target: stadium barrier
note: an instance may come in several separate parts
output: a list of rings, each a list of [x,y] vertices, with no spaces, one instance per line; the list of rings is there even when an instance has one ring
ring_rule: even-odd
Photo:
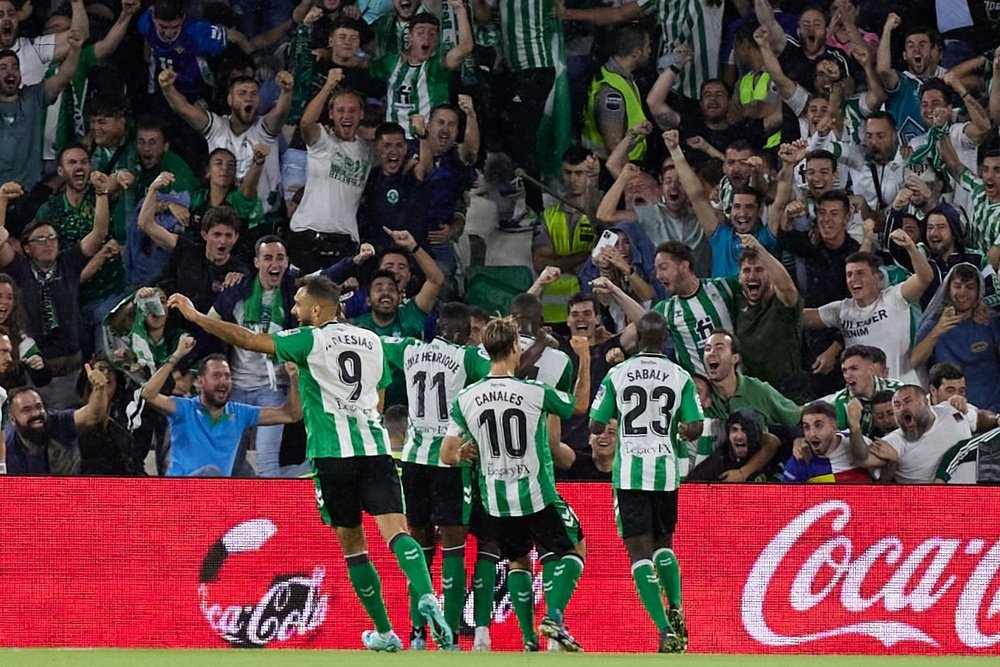
[[[0,478],[0,507],[5,518],[0,549],[4,586],[0,608],[7,623],[5,646],[357,648],[368,621],[348,584],[339,548],[315,511],[313,485],[305,481]],[[951,487],[692,485],[682,488],[680,529],[674,542],[681,564],[693,653],[807,653],[992,654],[1000,641],[1000,577],[1000,517],[993,511],[996,492],[989,488]],[[616,534],[609,487],[599,484],[562,484],[561,491],[579,515],[589,543],[586,570],[566,616],[570,628],[588,651],[654,651],[656,634],[635,593],[626,556]],[[405,582],[381,539],[368,545],[380,573],[392,620],[402,636],[409,629]],[[500,585],[495,597],[494,649],[519,650],[516,620]]]

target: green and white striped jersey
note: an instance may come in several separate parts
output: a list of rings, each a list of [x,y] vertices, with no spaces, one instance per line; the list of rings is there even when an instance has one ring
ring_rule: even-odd
[[[660,55],[671,52],[674,47],[682,43],[688,45],[695,55],[693,60],[677,77],[674,90],[691,99],[699,99],[701,85],[707,80],[717,77],[721,41],[724,0],[638,0],[640,8],[645,12],[655,12],[662,31]]]
[[[299,368],[299,382],[307,440],[307,455],[310,459],[389,455],[389,439],[379,413],[379,391],[389,384],[391,377],[378,335],[357,326],[331,321],[317,327],[306,326],[272,334],[275,345],[275,355],[279,360],[295,362]]]
[[[618,445],[612,470],[612,482],[615,489],[655,491],[672,491],[677,489],[683,473],[680,461],[678,428],[681,423],[703,420],[703,414],[694,382],[688,373],[662,354],[641,353],[610,369],[601,384],[591,405],[590,419],[606,424],[613,418],[618,420]]]
[[[482,504],[490,515],[499,517],[526,516],[540,511],[558,498],[555,487],[553,467],[548,438],[547,418],[550,413],[566,419],[573,415],[574,397],[542,383],[505,376],[496,377],[490,376],[462,390],[452,407],[448,436],[471,437],[477,444],[479,456],[477,464]]]
[[[738,280],[731,278],[702,279],[698,290],[689,297],[672,296],[654,305],[653,310],[665,317],[674,346],[677,361],[688,373],[705,375],[703,356],[705,342],[715,328],[734,332],[732,313],[735,309],[735,294],[740,290]]]
[[[437,336],[431,343],[412,338],[383,338],[383,344],[388,363],[393,372],[405,373],[408,407],[408,430],[401,457],[402,461],[433,466],[450,467],[440,462],[440,447],[449,425],[449,408],[462,388],[488,375],[490,368],[489,356],[478,347],[458,345]]]
[[[854,394],[846,387],[821,399],[833,405],[837,415],[837,428],[843,430],[848,428],[847,415],[847,405],[853,398],[857,398],[862,405],[861,428],[863,434],[870,438],[876,437],[874,421],[873,407],[871,401],[871,397],[880,392],[886,390],[894,392],[903,386],[903,382],[896,379],[888,379],[876,376],[873,381],[873,389],[869,397]]]
[[[551,32],[550,22],[554,4],[553,0],[488,0],[490,5],[499,6],[500,29],[504,58],[509,70],[514,72],[537,68],[554,68],[550,42]]]
[[[526,375],[522,373],[521,377],[538,381],[566,392],[572,392],[573,386],[573,362],[565,352],[547,346],[532,368],[528,370]],[[529,350],[535,343],[535,338],[522,334],[520,340],[522,351]]]
[[[966,171],[958,181],[958,185],[967,192],[971,200],[971,209],[969,213],[969,232],[974,248],[983,252],[988,252],[992,246],[1000,246],[1000,202],[991,202],[987,196],[983,182],[980,178],[971,172]]]
[[[413,138],[409,120],[413,114],[420,113],[425,119],[429,119],[433,108],[449,101],[449,87],[450,73],[443,67],[441,55],[442,51],[439,49],[420,65],[409,65],[401,53],[391,54],[374,60],[369,67],[370,77],[387,83],[386,114],[385,121],[398,123],[405,129],[408,138]]]

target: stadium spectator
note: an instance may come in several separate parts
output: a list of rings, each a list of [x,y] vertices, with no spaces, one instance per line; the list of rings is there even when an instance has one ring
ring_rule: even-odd
[[[692,468],[687,476],[686,481],[717,482],[726,478],[729,471],[741,470],[761,450],[762,442],[770,439],[775,450],[778,445],[775,436],[762,431],[758,417],[753,410],[740,408],[734,411],[725,421],[725,435],[712,454]],[[774,480],[778,461],[772,459],[762,468],[747,477],[746,482],[765,482]]]
[[[28,387],[15,388],[8,396],[10,419],[4,433],[6,445],[6,470],[8,475],[76,475],[81,473],[81,455],[78,440],[81,431],[98,426],[107,414],[107,376],[85,364],[84,369],[90,388],[89,397],[85,405],[77,409],[49,410],[38,392]]]
[[[8,390],[31,383],[34,387],[41,387],[51,382],[51,373],[34,340],[27,332],[27,320],[24,308],[21,302],[20,292],[14,280],[7,273],[0,273],[0,327],[4,327],[5,335],[10,339],[12,346],[12,359],[4,371],[0,372],[0,387]]]
[[[904,484],[932,483],[943,455],[954,445],[971,437],[972,432],[964,414],[949,403],[930,406],[921,386],[915,385],[905,385],[894,392],[893,405],[898,428],[883,438],[898,454],[898,462],[894,477],[897,482]]]
[[[853,403],[848,410],[848,428],[846,432],[838,431],[837,414],[832,405],[823,401],[815,401],[805,406],[802,411],[803,437],[793,448],[793,455],[785,462],[781,481],[792,483],[862,483],[870,481],[867,468],[883,468],[895,461],[895,451],[882,441],[871,442],[862,434],[860,420],[860,407]]]
[[[188,335],[182,335],[173,353],[143,387],[141,396],[156,411],[167,416],[171,434],[171,460],[166,476],[226,477],[234,475],[241,438],[245,429],[258,425],[285,424],[300,420],[302,416],[294,367],[285,366],[291,378],[287,401],[280,407],[257,407],[230,401],[232,382],[230,368],[224,355],[211,354],[200,361],[198,373],[198,397],[170,397],[159,393],[177,362],[195,348],[195,339]]]

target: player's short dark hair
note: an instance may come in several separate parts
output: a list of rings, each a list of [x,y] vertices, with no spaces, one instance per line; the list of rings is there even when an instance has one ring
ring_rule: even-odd
[[[936,389],[940,388],[942,383],[947,380],[956,380],[963,379],[965,375],[961,368],[954,364],[947,362],[942,362],[933,365],[929,371],[929,384]]]
[[[831,404],[826,401],[821,400],[817,400],[811,402],[804,406],[801,413],[803,418],[808,415],[821,415],[828,418],[835,423],[837,422],[837,414],[835,409]]]
[[[944,41],[939,31],[931,26],[923,25],[918,25],[907,29],[904,34],[904,41],[911,36],[923,34],[927,36],[932,45],[940,49],[944,48]]]
[[[325,276],[319,275],[309,275],[299,279],[296,283],[297,288],[304,289],[309,297],[317,300],[335,304],[339,307],[340,299],[340,289],[335,283]]]
[[[512,315],[519,311],[540,319],[542,315],[542,303],[540,299],[537,295],[529,293],[523,293],[514,297],[511,303],[510,310]]]
[[[845,264],[858,263],[865,263],[874,271],[879,271],[882,264],[880,259],[872,253],[860,251],[856,251],[848,255],[845,260]]]
[[[838,189],[831,189],[821,195],[817,199],[817,208],[821,203],[832,202],[838,202],[843,206],[845,213],[850,213],[851,207],[850,198],[844,190]]]
[[[202,218],[201,230],[206,233],[216,226],[228,226],[238,233],[242,225],[242,220],[233,208],[229,206],[224,205],[214,207],[209,209]]]
[[[636,50],[644,48],[649,38],[649,34],[646,29],[637,23],[627,23],[617,27],[613,35],[612,48],[612,55],[619,57],[626,57]]]
[[[655,254],[666,254],[670,256],[677,262],[687,262],[690,270],[694,267],[694,257],[691,248],[687,245],[678,241],[668,241],[660,244],[656,247]]]
[[[482,344],[492,360],[496,361],[504,358],[511,354],[514,346],[519,337],[519,328],[515,318],[509,317],[493,317],[485,326],[482,333]]]
[[[468,305],[460,302],[447,302],[440,307],[437,326],[439,331],[448,333],[451,339],[461,338],[463,341],[468,338],[471,328]]]
[[[284,248],[285,246],[285,242],[280,236],[271,234],[260,237],[255,243],[254,248],[254,257],[258,256],[263,245],[273,243],[281,243]]]

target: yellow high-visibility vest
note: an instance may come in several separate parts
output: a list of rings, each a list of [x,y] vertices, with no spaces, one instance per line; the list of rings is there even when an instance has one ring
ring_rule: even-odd
[[[771,78],[769,73],[764,72],[755,80],[756,73],[748,72],[738,82],[739,101],[741,105],[747,106],[753,103],[766,101],[769,93]],[[769,136],[764,148],[773,148],[779,146],[781,142],[781,132],[780,127],[776,132]]]
[[[584,146],[606,157],[613,147],[605,147],[603,138],[598,127],[595,105],[598,92],[603,84],[607,84],[621,94],[625,107],[627,129],[636,127],[639,123],[647,120],[643,110],[641,98],[636,84],[603,66],[591,82],[584,114],[581,136]],[[642,160],[646,151],[646,136],[641,136],[628,153],[629,160]]]
[[[560,207],[551,207],[544,210],[543,220],[552,242],[553,252],[558,256],[566,256],[582,252],[588,252],[593,248],[594,234],[588,216],[581,216],[576,225],[571,239],[567,215]],[[543,320],[547,323],[566,323],[568,315],[568,300],[581,289],[576,275],[570,274],[561,277],[546,287],[541,296]]]

